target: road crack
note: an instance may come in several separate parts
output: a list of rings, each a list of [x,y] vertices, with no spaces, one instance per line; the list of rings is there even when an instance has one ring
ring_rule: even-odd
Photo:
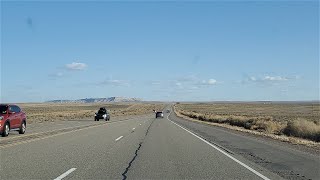
[[[145,135],[140,143],[139,143],[138,147],[135,151],[134,155],[130,162],[129,161],[128,165],[125,170],[122,174],[122,176],[123,178],[121,179],[126,180],[127,178],[127,174],[130,169],[130,166],[131,168],[133,162],[134,162],[138,155],[138,153],[140,149],[141,148],[144,141],[149,132],[149,130],[154,121],[154,119],[149,126],[145,134]]]

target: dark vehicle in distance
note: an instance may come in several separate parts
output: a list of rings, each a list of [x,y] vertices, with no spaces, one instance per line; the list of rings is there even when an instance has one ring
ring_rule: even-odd
[[[4,137],[8,136],[9,135],[9,131],[14,130],[20,131],[19,132],[20,134],[24,134],[26,130],[26,115],[17,105],[5,104],[0,104],[0,134]]]
[[[95,115],[94,119],[95,121],[99,121],[101,119],[108,121],[110,120],[110,115],[108,111],[103,107],[101,107]]]
[[[169,108],[166,112],[166,113],[170,113],[170,112]]]
[[[163,118],[164,116],[163,112],[161,111],[157,112],[156,113],[156,118]]]

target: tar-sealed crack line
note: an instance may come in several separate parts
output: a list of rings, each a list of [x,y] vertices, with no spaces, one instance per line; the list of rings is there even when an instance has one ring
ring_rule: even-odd
[[[138,147],[135,151],[135,153],[133,157],[129,163],[128,164],[128,165],[125,170],[122,174],[123,178],[121,179],[126,180],[127,178],[127,174],[130,169],[130,168],[138,155],[138,153],[145,139],[149,132],[149,130],[154,121],[154,119],[149,126],[142,141],[140,142]]]

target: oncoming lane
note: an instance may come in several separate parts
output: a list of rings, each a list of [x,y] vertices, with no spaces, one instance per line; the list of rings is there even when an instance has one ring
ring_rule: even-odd
[[[144,126],[140,126],[133,134],[132,127],[137,127],[146,117],[139,116],[141,117],[134,117],[126,121],[121,121],[112,123],[108,123],[87,129],[82,129],[64,134],[58,134],[48,138],[17,145],[1,149],[1,166],[0,179],[4,179],[7,177],[11,177],[14,179],[55,179],[67,170],[71,168],[76,168],[77,170],[67,175],[64,179],[71,178],[81,172],[85,172],[94,170],[96,171],[102,167],[95,167],[100,162],[105,162],[105,167],[112,168],[110,165],[111,160],[116,158],[112,154],[113,149],[118,149],[119,144],[125,139],[131,136],[136,136],[138,141],[139,136],[138,134],[140,130],[142,135]],[[128,158],[131,158],[130,150],[130,146],[132,146],[132,152],[135,147],[133,147],[135,143],[123,149],[128,152]],[[125,167],[127,160],[124,156],[119,156],[123,162],[121,167]],[[121,178],[121,173],[117,171],[118,172],[110,173],[114,176],[118,174]],[[122,136],[121,141],[120,140],[116,142],[115,139]],[[104,160],[111,159],[107,164]],[[87,177],[88,180],[95,176]]]

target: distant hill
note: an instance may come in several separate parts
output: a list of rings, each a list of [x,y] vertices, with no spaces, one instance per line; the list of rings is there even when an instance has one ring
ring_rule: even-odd
[[[95,103],[112,102],[138,102],[142,101],[142,99],[136,98],[118,97],[111,97],[107,98],[89,98],[74,100],[55,100],[47,101],[45,102],[52,103]]]

